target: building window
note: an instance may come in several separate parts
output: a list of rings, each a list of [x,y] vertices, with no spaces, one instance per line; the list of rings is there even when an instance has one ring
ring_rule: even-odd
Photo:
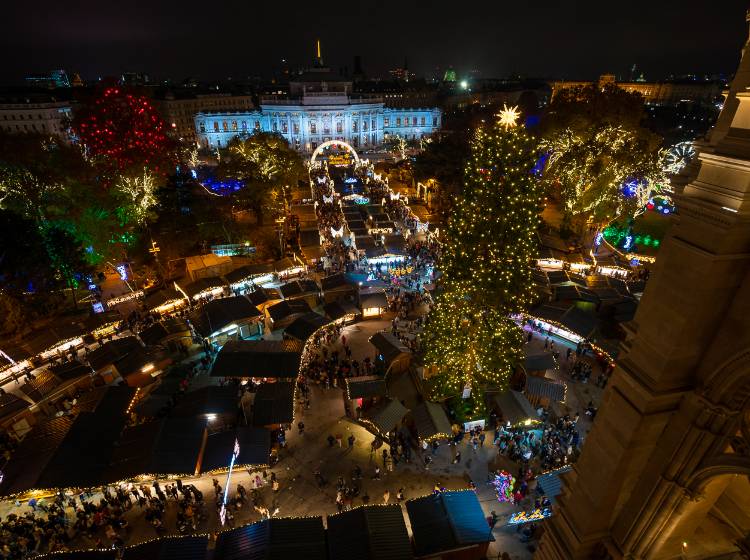
[[[284,134],[288,133],[288,124],[285,120],[283,123],[282,121],[282,131]]]
[[[336,124],[336,132],[340,134],[341,133],[342,133],[343,128],[342,123],[341,121],[337,121]]]
[[[365,120],[363,122],[363,132],[367,132],[368,130],[368,122],[369,121]]]
[[[352,131],[354,132],[358,132],[358,121],[354,120],[356,121],[352,121]]]
[[[261,125],[260,121],[255,120],[254,127],[256,131],[260,131],[261,127]]]
[[[438,119],[437,117],[433,117],[432,125],[433,127],[437,127],[438,125]]]
[[[417,125],[417,117],[413,117],[412,120],[412,125],[415,126]]]
[[[214,121],[213,124],[214,132],[219,132],[220,130],[220,126],[218,121]]]
[[[293,133],[295,134],[299,134],[299,123],[295,123],[297,122],[293,123]]]
[[[223,121],[222,124],[222,129],[224,132],[228,132],[229,129],[227,121]]]
[[[317,132],[317,124],[314,122],[310,122],[310,133],[312,134],[316,134]]]
[[[401,118],[399,117],[397,118],[396,119],[396,126],[399,127],[401,126]]]
[[[199,129],[201,133],[205,133],[206,131],[205,124],[204,122],[200,122],[199,125]]]
[[[383,121],[384,127],[389,127],[390,125],[390,118],[388,117],[384,117],[384,123]]]
[[[236,132],[238,129],[238,125],[236,120],[234,121],[232,121],[232,130]]]
[[[376,119],[374,118],[372,118],[371,123],[371,130],[375,130],[376,128]]]
[[[315,150],[316,149],[318,145],[317,142],[311,142],[311,146],[312,150]]]
[[[427,125],[426,124],[426,117],[422,116],[420,121],[420,125],[423,126]]]
[[[272,130],[274,133],[278,131],[278,126],[276,121],[275,120],[272,124]]]
[[[247,123],[244,119],[242,122],[241,120],[241,127],[242,131],[246,131],[247,129]]]

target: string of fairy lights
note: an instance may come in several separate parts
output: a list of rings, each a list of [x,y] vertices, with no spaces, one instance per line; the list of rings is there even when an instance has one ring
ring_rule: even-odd
[[[443,291],[438,295],[425,335],[426,363],[438,366],[437,396],[451,396],[468,386],[505,385],[523,356],[523,334],[509,316],[527,311],[535,298],[530,265],[537,252],[536,234],[543,189],[532,171],[538,157],[536,140],[522,126],[516,126],[517,109],[505,107],[496,123],[478,129],[472,142],[471,157],[466,166],[463,196],[457,201],[447,226],[441,264]]]

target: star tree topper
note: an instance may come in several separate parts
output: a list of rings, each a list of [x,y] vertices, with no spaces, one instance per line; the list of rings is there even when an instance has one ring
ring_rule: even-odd
[[[505,103],[502,109],[498,114],[499,122],[502,126],[509,127],[514,127],[517,125],[517,121],[520,115],[520,113],[517,106],[509,107]]]

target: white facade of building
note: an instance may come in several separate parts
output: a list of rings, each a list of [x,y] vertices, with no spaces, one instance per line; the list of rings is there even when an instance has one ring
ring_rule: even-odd
[[[51,101],[50,102],[8,103],[0,103],[0,130],[10,133],[34,133],[49,134],[67,138],[67,132],[72,114],[71,103]]]

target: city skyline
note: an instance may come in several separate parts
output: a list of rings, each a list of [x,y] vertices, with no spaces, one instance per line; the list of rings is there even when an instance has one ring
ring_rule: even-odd
[[[460,78],[477,69],[483,78],[516,74],[544,78],[591,79],[608,72],[625,78],[634,63],[647,79],[662,79],[672,74],[729,74],[737,63],[736,46],[747,32],[740,17],[747,6],[746,0],[731,0],[725,10],[719,11],[704,3],[688,2],[678,6],[632,2],[613,13],[587,0],[548,6],[540,17],[531,6],[483,6],[487,17],[477,18],[475,11],[460,11],[455,5],[440,2],[427,9],[415,5],[386,2],[373,11],[367,3],[352,3],[334,10],[300,3],[291,19],[278,16],[271,5],[233,5],[213,15],[198,3],[183,2],[178,13],[167,6],[147,7],[136,2],[133,8],[122,14],[114,7],[59,6],[46,0],[9,12],[7,30],[2,39],[4,51],[15,53],[5,64],[4,84],[19,84],[26,75],[61,67],[88,80],[130,72],[141,72],[177,82],[191,75],[204,80],[244,79],[250,76],[270,77],[281,72],[285,60],[290,70],[309,65],[315,55],[315,39],[322,40],[324,61],[336,71],[347,68],[351,74],[354,56],[361,56],[366,74],[385,77],[390,69],[402,66],[408,58],[409,69],[426,78],[439,77],[447,67],[455,68]],[[691,39],[698,26],[713,37],[707,48]],[[556,30],[566,28],[565,40]],[[246,29],[233,28],[237,21]]]

